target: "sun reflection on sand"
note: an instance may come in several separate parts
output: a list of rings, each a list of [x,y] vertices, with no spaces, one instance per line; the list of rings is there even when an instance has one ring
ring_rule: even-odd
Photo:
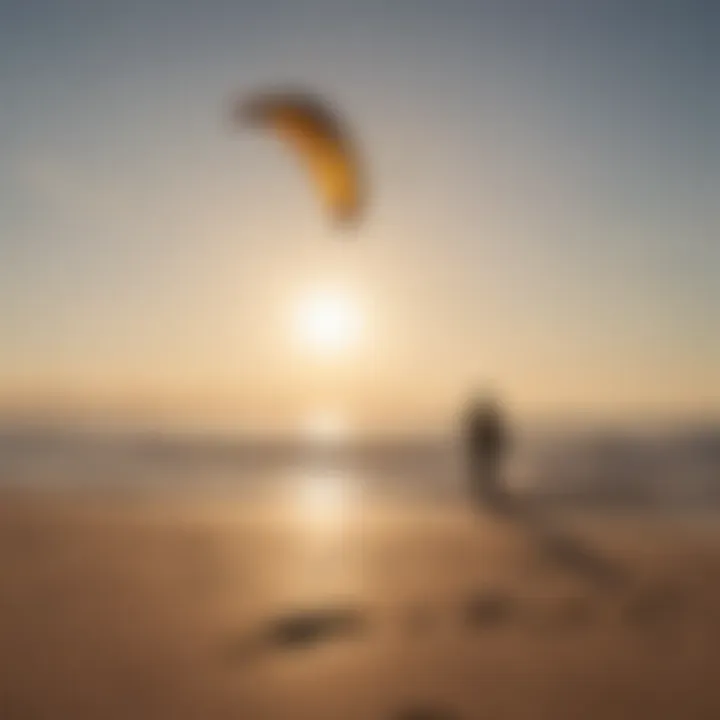
[[[354,518],[358,498],[351,477],[327,468],[310,468],[292,476],[289,499],[296,534],[293,551],[295,558],[292,571],[286,578],[288,592],[295,597],[308,598],[343,596],[358,591],[362,584],[361,571],[355,556],[349,553],[348,538]]]
[[[332,527],[338,528],[346,520],[353,502],[350,478],[343,474],[321,469],[314,470],[310,469],[297,477],[297,487],[295,493],[295,506],[298,517],[316,529]]]

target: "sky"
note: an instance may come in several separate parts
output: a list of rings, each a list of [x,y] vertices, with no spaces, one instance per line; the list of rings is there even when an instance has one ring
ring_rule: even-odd
[[[309,423],[342,424],[367,432],[419,431],[444,426],[469,388],[491,387],[520,413],[617,417],[720,416],[720,197],[720,7],[700,0],[429,0],[339,3],[331,0],[195,1],[0,0],[0,323],[0,412],[219,424],[240,431],[285,431]],[[270,137],[233,128],[226,114],[232,98],[276,84],[295,84],[322,93],[340,109],[359,140],[372,189],[368,216],[351,240],[336,236],[295,159]],[[324,351],[312,336],[312,301],[319,296],[346,309],[344,342]]]

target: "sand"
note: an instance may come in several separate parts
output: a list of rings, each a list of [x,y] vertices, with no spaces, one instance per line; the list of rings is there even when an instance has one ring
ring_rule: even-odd
[[[529,719],[720,718],[720,533],[665,519],[616,514],[565,514],[557,521],[625,571],[621,582],[606,582],[544,557],[529,536],[509,521],[460,509],[388,511],[366,509],[342,521],[303,521],[224,502],[100,501],[5,494],[0,508],[0,717],[4,720],[154,720],[277,719],[486,718]]]

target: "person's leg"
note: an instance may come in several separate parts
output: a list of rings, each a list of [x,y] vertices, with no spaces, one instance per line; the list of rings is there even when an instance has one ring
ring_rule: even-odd
[[[467,484],[470,497],[473,504],[479,506],[484,504],[483,482],[484,478],[484,469],[482,459],[477,452],[471,450],[468,454],[467,459]]]
[[[516,500],[507,490],[504,483],[502,456],[498,453],[488,453],[483,459],[482,482],[482,491],[485,505],[495,512],[507,514],[515,514],[521,509]]]

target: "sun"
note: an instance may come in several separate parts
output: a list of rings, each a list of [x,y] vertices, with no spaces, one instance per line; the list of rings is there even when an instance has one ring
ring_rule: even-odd
[[[324,356],[337,355],[350,349],[358,342],[361,330],[361,316],[357,302],[349,295],[339,290],[313,290],[297,302],[294,317],[294,327],[296,336],[302,348],[317,355]]]

